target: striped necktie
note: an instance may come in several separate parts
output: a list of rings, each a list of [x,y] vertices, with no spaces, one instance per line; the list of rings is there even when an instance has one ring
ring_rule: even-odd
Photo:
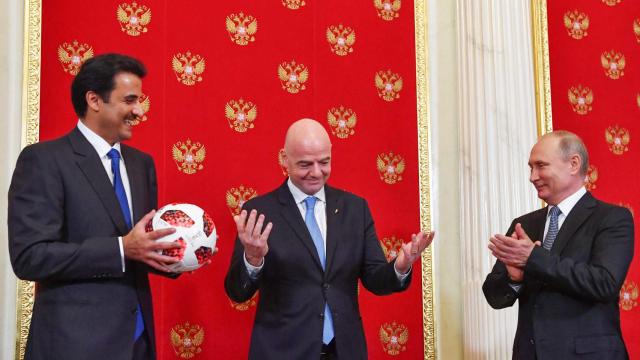
[[[563,212],[556,206],[552,206],[549,211],[549,225],[548,230],[543,242],[543,248],[550,251],[552,247],[557,235],[559,231],[558,220],[559,215]]]

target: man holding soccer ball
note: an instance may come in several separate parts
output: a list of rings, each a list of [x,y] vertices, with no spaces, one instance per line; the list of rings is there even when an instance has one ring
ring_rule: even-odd
[[[56,140],[42,142],[26,147],[19,156],[9,191],[8,221],[10,258],[15,273],[21,279],[38,282],[26,350],[25,359],[99,359],[110,360],[155,359],[155,351],[150,289],[147,274],[150,269],[164,274],[169,271],[167,266],[178,260],[157,252],[181,247],[178,243],[154,241],[176,230],[167,229],[145,232],[145,226],[153,216],[157,203],[156,175],[153,160],[149,155],[121,143],[132,136],[132,121],[143,114],[140,103],[142,80],[146,73],[144,66],[136,59],[116,54],[106,54],[87,60],[72,83],[72,102],[79,121],[71,132]]]

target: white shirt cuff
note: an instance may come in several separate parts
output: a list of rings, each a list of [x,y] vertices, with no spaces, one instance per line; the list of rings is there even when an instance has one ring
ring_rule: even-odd
[[[394,264],[394,270],[399,281],[402,286],[405,284],[407,278],[411,272],[412,271],[412,267],[411,265],[409,269],[406,274],[401,274],[397,269],[395,263]]]
[[[248,272],[250,278],[253,280],[257,279],[264,265],[264,259],[263,257],[262,262],[258,267],[254,266],[249,263],[246,257],[246,253],[243,253],[243,257],[245,266]]]

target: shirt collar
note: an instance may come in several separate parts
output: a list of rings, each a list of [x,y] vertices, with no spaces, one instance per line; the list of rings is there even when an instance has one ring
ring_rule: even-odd
[[[557,206],[560,210],[563,215],[568,216],[569,213],[583,196],[586,192],[585,186],[582,186],[574,193],[560,202]],[[550,205],[549,210],[552,209]],[[550,213],[548,212],[547,216]]]
[[[109,151],[114,147],[122,156],[120,142],[116,143],[113,147],[105,140],[100,136],[93,131],[88,127],[80,120],[78,120],[77,126],[79,130],[89,142],[97,152],[100,158],[105,157]]]
[[[302,203],[309,195],[306,194],[301,190],[292,182],[290,177],[287,182],[287,185],[297,204]],[[321,201],[326,203],[324,185],[318,192],[313,195]]]

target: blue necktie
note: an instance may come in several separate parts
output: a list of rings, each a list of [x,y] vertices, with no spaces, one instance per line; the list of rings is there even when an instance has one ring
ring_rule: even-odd
[[[314,214],[314,210],[317,198],[309,196],[304,200],[306,207],[305,222],[316,248],[323,269],[325,269],[325,264],[326,260],[324,247],[324,243],[320,229]],[[324,313],[323,336],[323,344],[329,344],[334,337],[334,333],[332,316],[328,304],[325,303]]]
[[[132,229],[132,221],[126,193],[123,184],[119,166],[120,162],[120,154],[116,148],[112,148],[107,154],[111,161],[111,166],[113,177],[113,185],[126,224],[128,229]],[[136,326],[134,336],[134,342],[140,337],[144,330],[144,321],[139,303],[137,304],[136,319]]]
[[[556,237],[559,231],[558,222],[558,218],[562,211],[556,206],[552,206],[549,211],[549,226],[547,232],[543,242],[543,248],[549,251],[552,247]]]

